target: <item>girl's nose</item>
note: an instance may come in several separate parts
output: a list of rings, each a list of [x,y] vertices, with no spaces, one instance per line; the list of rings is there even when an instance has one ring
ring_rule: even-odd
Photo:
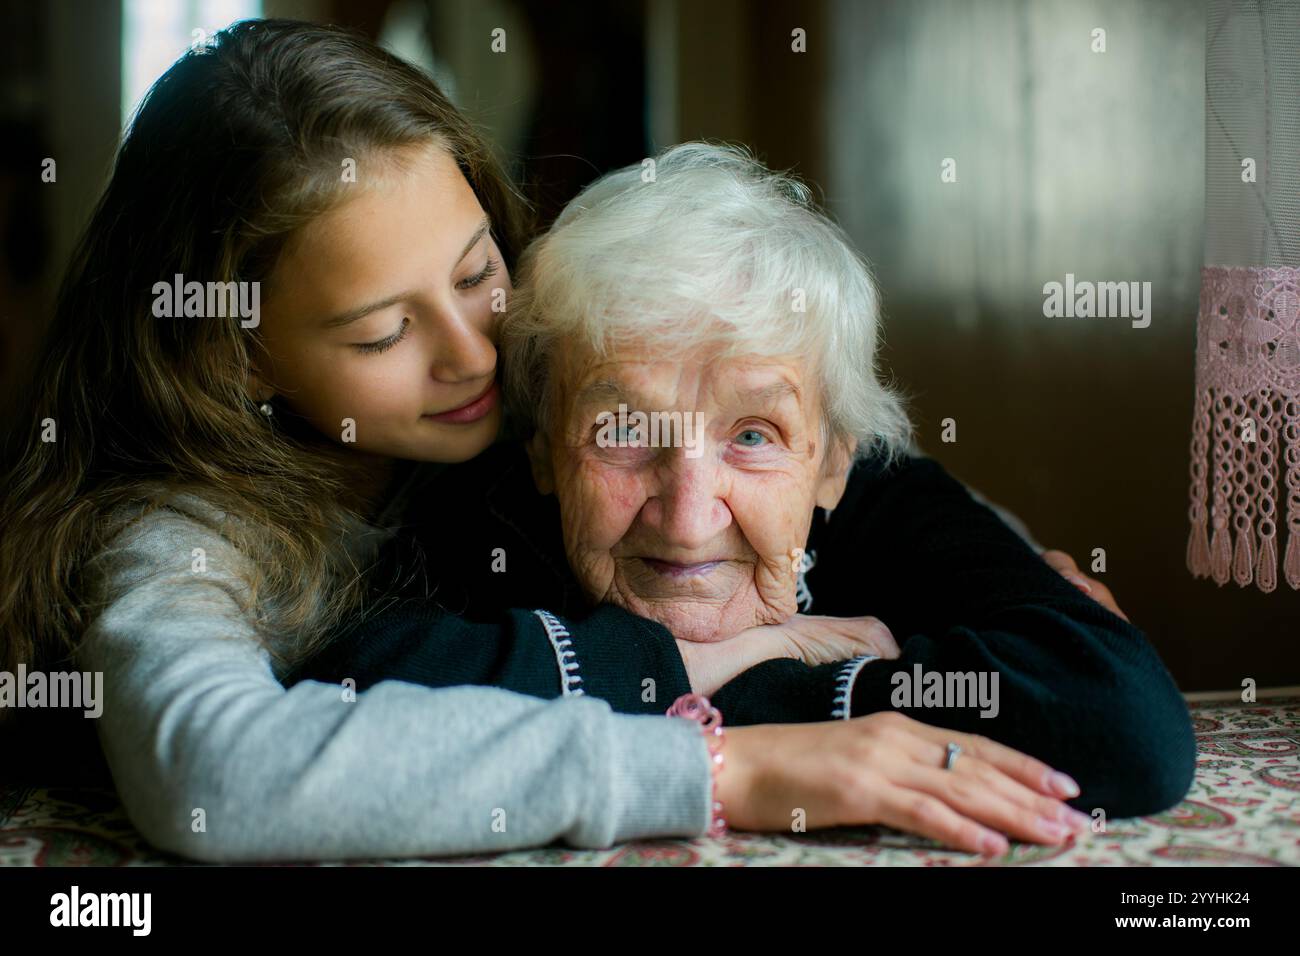
[[[453,309],[440,309],[436,316],[435,331],[432,337],[433,359],[431,373],[439,382],[452,383],[488,378],[496,372],[497,352],[490,334],[491,326],[489,322],[476,321],[474,317]]]

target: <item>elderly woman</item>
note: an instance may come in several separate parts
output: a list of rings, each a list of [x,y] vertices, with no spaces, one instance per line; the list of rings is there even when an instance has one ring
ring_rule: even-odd
[[[507,387],[526,442],[503,442],[449,478],[431,507],[423,558],[438,586],[434,601],[409,601],[342,637],[301,676],[369,685],[391,677],[432,685],[489,683],[542,696],[593,694],[630,713],[656,713],[693,686],[683,662],[700,645],[744,661],[746,629],[787,620],[802,607],[831,615],[871,615],[888,627],[873,652],[817,666],[782,658],[737,668],[711,698],[728,725],[822,721],[895,711],[903,747],[937,727],[986,736],[1069,772],[1083,787],[1075,807],[1119,816],[1157,812],[1179,801],[1190,784],[1195,756],[1188,712],[1169,675],[1141,631],[1068,584],[1010,527],[914,445],[900,399],[875,373],[879,303],[869,271],[841,231],[812,207],[805,188],[732,149],[690,143],[600,179],[575,199],[526,256],[502,342]],[[644,640],[616,645],[571,635],[543,610],[551,647],[497,646],[424,638],[440,614],[497,617],[505,607],[532,607],[595,620],[611,604],[647,619]],[[1017,784],[982,766],[983,801],[1010,794]],[[1062,834],[1025,825],[1004,828],[1022,838],[1056,842]]]
[[[855,455],[875,441],[886,456],[907,448],[909,424],[898,397],[878,383],[872,364],[877,339],[875,291],[866,269],[830,223],[806,208],[788,180],[755,175],[741,157],[688,144],[662,157],[654,179],[643,183],[635,170],[609,177],[576,201],[537,248],[502,344],[506,376],[520,409],[537,409],[537,433],[529,448],[539,491],[558,497],[568,563],[593,601],[614,603],[664,624],[682,639],[702,642],[719,641],[755,624],[783,621],[796,611],[796,579],[816,506],[831,511],[839,503]],[[637,425],[623,428],[630,408]]]

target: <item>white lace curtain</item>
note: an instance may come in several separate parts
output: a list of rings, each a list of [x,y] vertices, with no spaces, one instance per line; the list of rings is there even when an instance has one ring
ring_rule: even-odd
[[[1206,230],[1196,342],[1196,386],[1191,455],[1191,526],[1186,563],[1193,574],[1272,592],[1280,573],[1293,590],[1300,585],[1300,0],[1210,0],[1208,11],[1206,56]]]

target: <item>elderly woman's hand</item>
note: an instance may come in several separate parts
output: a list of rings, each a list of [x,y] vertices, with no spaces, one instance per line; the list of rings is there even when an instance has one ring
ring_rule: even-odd
[[[1041,555],[1042,559],[1090,597],[1128,622],[1128,617],[1118,606],[1110,590],[1098,580],[1084,576],[1079,570],[1074,560],[1068,553],[1058,550],[1047,550]]]
[[[1090,821],[1061,800],[1079,794],[1073,781],[1032,757],[982,737],[934,727],[890,711],[844,721],[790,725],[759,725],[728,729],[724,749],[725,762],[718,778],[718,796],[729,824],[737,829],[788,832],[797,820],[810,828],[882,824],[922,835],[959,850],[994,855],[1006,854],[1010,846],[1003,834],[1022,841],[1059,844]],[[956,743],[963,749],[951,770],[944,769],[947,743]]]
[[[749,628],[727,640],[709,643],[681,640],[677,641],[693,690],[697,693],[709,695],[749,668],[766,660],[784,658],[801,660],[809,664],[821,664],[844,660],[864,654],[873,654],[882,658],[896,659],[901,652],[888,627],[878,619],[870,616],[847,618],[796,614],[783,623]]]

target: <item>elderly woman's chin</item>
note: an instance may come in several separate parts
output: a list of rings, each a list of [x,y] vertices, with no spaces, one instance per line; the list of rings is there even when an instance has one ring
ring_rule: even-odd
[[[776,601],[765,601],[755,580],[755,565],[749,562],[719,561],[687,565],[671,563],[648,558],[621,558],[616,560],[613,581],[601,599],[664,625],[676,638],[699,643],[717,642],[728,639],[751,627],[784,622],[798,610],[793,594]]]

